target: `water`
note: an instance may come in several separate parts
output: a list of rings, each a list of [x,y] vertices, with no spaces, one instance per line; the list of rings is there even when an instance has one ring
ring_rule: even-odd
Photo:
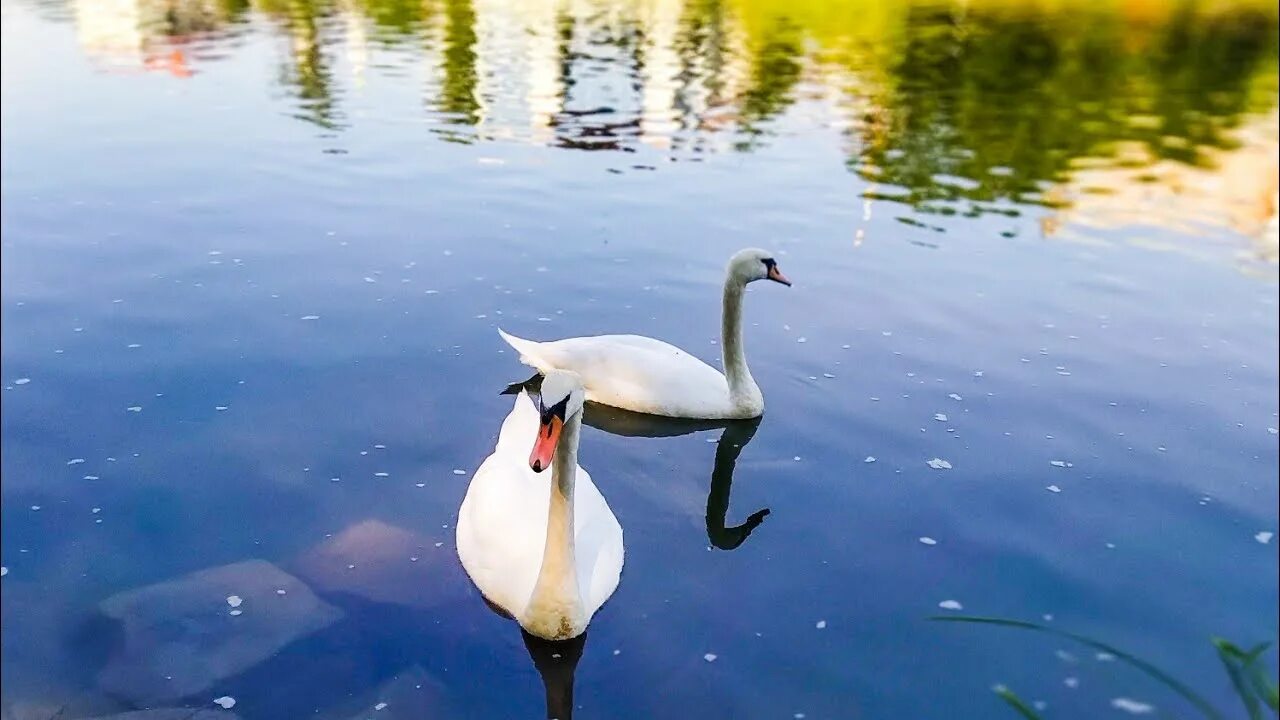
[[[578,717],[827,718],[1016,717],[991,688],[1002,683],[1049,718],[1126,716],[1145,707],[1188,718],[1195,710],[1163,684],[1058,636],[928,620],[939,613],[1029,620],[1096,638],[1155,663],[1232,717],[1244,714],[1208,639],[1216,634],[1242,644],[1277,639],[1277,508],[1276,11],[1269,3],[1117,5],[744,2],[136,2],[3,0],[3,704],[79,718],[143,707],[202,707],[254,718],[537,717],[570,686]],[[499,391],[527,376],[494,328],[537,338],[615,331],[651,334],[717,361],[719,285],[727,256],[743,246],[770,247],[795,287],[754,286],[747,299],[747,355],[769,405],[759,426],[659,426],[595,410],[581,455],[625,529],[627,559],[621,586],[576,647],[526,643],[515,624],[490,612],[461,572],[452,543],[457,506],[513,400]]]

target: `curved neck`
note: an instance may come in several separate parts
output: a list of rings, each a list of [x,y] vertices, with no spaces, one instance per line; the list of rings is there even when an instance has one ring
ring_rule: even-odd
[[[742,334],[742,309],[745,284],[730,274],[725,280],[722,309],[722,358],[732,403],[737,407],[757,400],[760,396],[760,391],[748,368],[745,357]]]
[[[568,639],[585,628],[578,627],[583,616],[583,606],[577,581],[574,535],[574,493],[581,412],[570,417],[564,424],[552,463],[547,528],[542,564],[525,613],[525,626],[550,639]]]

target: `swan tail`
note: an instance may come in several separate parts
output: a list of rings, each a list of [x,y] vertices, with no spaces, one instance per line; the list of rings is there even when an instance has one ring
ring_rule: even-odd
[[[540,357],[538,352],[540,343],[511,335],[499,328],[498,332],[502,339],[518,353],[520,362],[535,368],[540,372],[544,373],[551,369]]]

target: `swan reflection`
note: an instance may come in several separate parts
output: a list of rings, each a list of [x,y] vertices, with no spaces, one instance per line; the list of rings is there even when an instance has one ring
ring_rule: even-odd
[[[559,720],[571,720],[574,706],[573,699],[574,677],[578,663],[584,650],[587,632],[569,640],[551,641],[537,637],[521,629],[522,638],[545,687],[547,718]]]
[[[587,403],[583,417],[584,424],[614,435],[625,437],[674,437],[720,428],[722,432],[716,450],[706,508],[706,527],[708,539],[713,546],[723,550],[733,550],[741,546],[771,512],[767,507],[751,513],[743,523],[731,527],[726,525],[734,472],[737,460],[743,449],[752,439],[761,422],[761,417],[745,420],[708,420],[664,417],[634,412],[594,403]],[[541,375],[535,375],[527,380],[509,385],[501,394],[515,394],[523,390],[533,393],[540,391]]]

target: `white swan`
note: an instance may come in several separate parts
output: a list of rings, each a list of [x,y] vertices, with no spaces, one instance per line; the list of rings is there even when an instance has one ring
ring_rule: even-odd
[[[722,353],[725,375],[671,344],[638,335],[605,335],[539,342],[517,338],[499,329],[502,338],[520,354],[520,360],[545,374],[554,369],[572,370],[581,376],[588,400],[633,411],[673,417],[723,419],[747,419],[763,414],[764,399],[746,364],[743,347],[741,313],[745,285],[756,280],[768,279],[790,286],[790,281],[781,273],[771,254],[760,249],[745,249],[731,257],[724,284],[722,314]]]
[[[456,530],[457,552],[464,568],[486,599],[513,617],[528,633],[551,641],[581,636],[595,613],[612,594],[619,582],[623,559],[622,531],[618,521],[586,471],[576,464],[584,394],[580,378],[572,372],[552,371],[545,377],[537,407],[526,392],[521,392],[500,431],[496,448],[474,474],[460,509]]]

